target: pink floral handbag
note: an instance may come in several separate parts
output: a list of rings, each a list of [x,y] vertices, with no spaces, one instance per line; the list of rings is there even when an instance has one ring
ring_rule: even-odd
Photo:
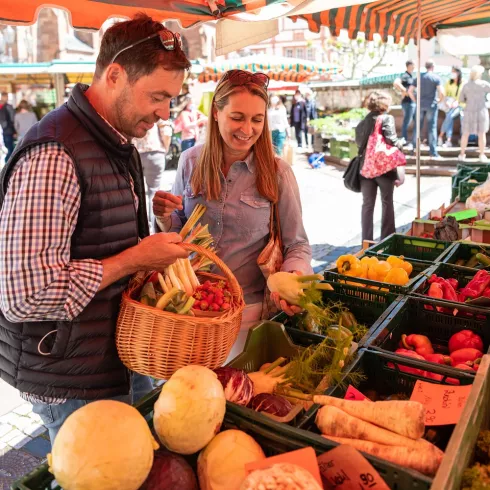
[[[378,116],[376,120],[375,127],[372,133],[369,137],[364,159],[364,163],[360,172],[362,176],[368,179],[372,179],[380,176],[400,166],[406,165],[406,157],[398,148],[386,142],[382,133],[382,128],[383,116]]]

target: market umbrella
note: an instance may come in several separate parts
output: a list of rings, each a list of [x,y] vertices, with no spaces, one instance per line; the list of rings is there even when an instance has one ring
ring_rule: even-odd
[[[350,38],[356,38],[359,32],[364,32],[367,39],[372,40],[375,33],[380,35],[384,41],[388,41],[388,36],[393,36],[395,43],[403,39],[406,44],[411,39],[416,40],[418,47],[418,57],[417,84],[420,88],[421,59],[420,40],[435,37],[438,29],[484,24],[488,23],[490,19],[490,0],[411,0],[379,0],[371,3],[332,9],[299,17],[306,19],[311,30],[318,31],[322,25],[328,27],[333,36],[338,36],[340,29],[347,29]],[[417,93],[417,114],[416,127],[417,141],[416,164],[417,194],[417,217],[420,218],[421,209],[420,198],[420,89]]]
[[[71,15],[71,20],[73,27],[99,29],[108,18],[114,17],[131,18],[137,13],[143,11],[155,19],[162,21],[173,19],[178,19],[183,27],[188,27],[194,24],[226,17],[234,14],[246,12],[253,12],[270,5],[283,3],[287,0],[54,0],[45,6],[66,9]],[[10,0],[2,2],[1,23],[16,25],[27,25],[36,22],[38,11],[46,4],[41,0],[27,0],[17,1]]]
[[[247,70],[253,72],[263,72],[268,74],[271,79],[289,82],[303,83],[312,77],[321,75],[330,76],[340,74],[343,70],[335,65],[326,65],[300,59],[259,55],[245,57],[216,62],[205,66],[203,71],[199,76],[199,81],[204,82],[219,80],[223,73],[231,69],[238,69]]]

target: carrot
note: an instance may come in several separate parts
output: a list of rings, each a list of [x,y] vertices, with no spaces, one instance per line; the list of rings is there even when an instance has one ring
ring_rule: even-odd
[[[379,427],[375,425],[352,416],[345,412],[333,406],[324,406],[317,412],[316,423],[322,434],[328,436],[344,437],[369,441],[391,446],[403,446],[416,449],[420,448],[437,449],[430,443],[422,439],[414,440]]]
[[[314,395],[313,400],[316,404],[334,406],[357,418],[371,423],[412,439],[418,439],[422,437],[425,429],[424,418],[425,411],[424,407],[421,403],[412,401],[393,401],[363,402],[346,400],[324,395]]]
[[[330,439],[341,444],[346,444],[366,453],[386,460],[404,467],[411,468],[429,476],[434,476],[442,460],[442,452],[439,453],[432,451],[419,448],[417,449],[400,446],[389,446],[363,440],[329,436],[324,436],[325,438]]]

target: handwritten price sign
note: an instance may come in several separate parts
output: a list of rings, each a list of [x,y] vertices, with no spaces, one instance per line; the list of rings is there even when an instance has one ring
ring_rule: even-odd
[[[459,386],[439,385],[421,381],[417,381],[411,396],[410,400],[422,403],[426,407],[425,425],[431,426],[456,424],[459,420],[467,399],[471,390],[471,385]]]
[[[368,461],[355,449],[347,445],[341,445],[318,457],[318,462],[324,488],[331,490],[337,489],[348,490],[366,490],[370,489],[379,490],[388,490],[389,488],[384,481]]]

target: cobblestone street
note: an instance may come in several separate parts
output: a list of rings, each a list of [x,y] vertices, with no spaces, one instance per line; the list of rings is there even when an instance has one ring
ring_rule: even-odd
[[[302,198],[304,222],[313,250],[313,265],[316,271],[321,271],[341,254],[359,249],[361,244],[360,219],[362,196],[348,191],[344,187],[342,179],[343,170],[330,166],[318,169],[312,169],[308,166],[304,155],[298,155],[298,161],[294,167]],[[39,417],[32,412],[32,406],[22,401],[16,392],[0,379],[0,490],[7,490],[12,482],[41,463],[50,448],[49,439]],[[416,182],[414,176],[407,176],[406,183],[395,191],[395,211],[397,228],[401,231],[405,231],[416,215]],[[422,216],[444,203],[449,205],[450,187],[450,177],[422,177]],[[375,236],[379,236],[381,212],[379,198],[375,212]],[[176,171],[167,171],[166,176],[167,182],[165,188],[170,188]]]

